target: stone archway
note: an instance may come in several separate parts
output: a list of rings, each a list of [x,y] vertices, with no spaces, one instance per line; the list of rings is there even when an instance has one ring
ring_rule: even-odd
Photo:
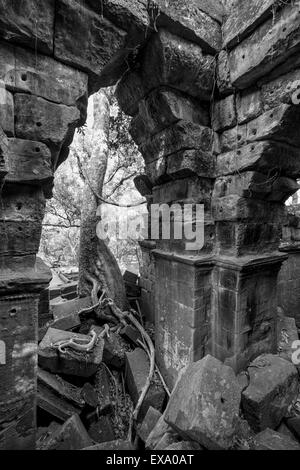
[[[166,0],[147,1],[97,0],[1,0],[0,5],[0,69],[1,91],[0,178],[2,186],[0,228],[0,312],[1,340],[6,342],[7,362],[0,366],[0,448],[34,448],[37,351],[37,321],[39,293],[50,281],[50,273],[37,257],[45,199],[50,196],[53,172],[66,157],[76,127],[84,123],[88,95],[100,88],[118,82],[117,96],[122,109],[133,117],[131,131],[144,157],[154,203],[202,203],[205,208],[205,246],[200,252],[186,252],[185,241],[160,240],[150,245],[155,261],[155,312],[157,359],[168,383],[172,386],[180,368],[210,352],[238,370],[257,354],[275,349],[277,273],[284,258],[278,251],[285,199],[297,190],[296,179],[299,175],[299,105],[291,100],[299,87],[299,6],[294,3],[278,7],[275,14],[276,1],[260,2],[233,2],[228,19],[220,2],[180,0],[171,4]]]

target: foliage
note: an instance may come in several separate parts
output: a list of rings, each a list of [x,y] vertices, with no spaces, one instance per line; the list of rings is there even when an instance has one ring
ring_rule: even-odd
[[[89,101],[88,117],[87,124],[78,130],[74,138],[67,161],[63,163],[56,173],[53,195],[52,199],[48,201],[46,211],[41,242],[40,255],[50,266],[62,266],[66,267],[78,265],[78,258],[81,206],[82,197],[85,179],[85,168],[89,158],[96,147],[95,138],[93,96]],[[128,204],[140,201],[141,197],[134,187],[133,178],[143,171],[143,159],[128,132],[129,124],[129,119],[120,109],[114,96],[114,89],[109,89],[108,93],[111,113],[110,124],[109,161],[104,184],[103,197],[108,200]],[[109,244],[112,251],[123,269],[132,263],[136,265],[138,253],[138,245],[136,241],[130,240],[121,240],[111,237]]]

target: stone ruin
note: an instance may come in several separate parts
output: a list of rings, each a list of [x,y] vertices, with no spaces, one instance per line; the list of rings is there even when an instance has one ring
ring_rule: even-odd
[[[51,276],[48,268],[37,258],[46,199],[51,197],[54,172],[67,157],[75,130],[85,122],[88,96],[100,89],[117,83],[117,97],[122,110],[132,117],[131,133],[145,160],[147,174],[142,177],[147,183],[142,193],[149,203],[182,203],[205,204],[205,246],[197,252],[187,251],[185,240],[150,240],[142,244],[145,267],[142,277],[144,299],[155,322],[157,363],[171,389],[181,368],[210,354],[239,372],[260,354],[276,352],[277,276],[288,255],[279,249],[282,227],[287,224],[285,202],[298,188],[297,180],[300,176],[300,6],[299,1],[257,0],[208,1],[202,0],[0,0],[0,184],[2,188],[0,210],[0,312],[1,338],[6,348],[6,363],[0,365],[0,448],[32,448],[35,438],[38,306],[40,294],[48,287]]]

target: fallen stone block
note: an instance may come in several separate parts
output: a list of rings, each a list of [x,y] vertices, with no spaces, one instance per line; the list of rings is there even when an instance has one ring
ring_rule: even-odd
[[[54,421],[46,428],[38,428],[37,431],[37,437],[36,450],[42,450],[47,447],[47,444],[53,433],[57,432],[59,428],[60,429],[61,425]]]
[[[80,409],[67,402],[61,398],[57,396],[46,387],[42,385],[38,385],[37,396],[37,406],[55,418],[62,422],[64,422],[68,419],[75,414],[80,412]]]
[[[126,384],[133,403],[136,405],[144,387],[149,373],[149,360],[147,354],[142,349],[138,348],[131,352],[126,354]],[[139,419],[143,419],[145,416],[150,406],[161,411],[163,407],[166,397],[166,393],[160,382],[156,380],[152,382],[140,410]]]
[[[155,449],[155,448],[166,433],[170,433],[176,436],[176,432],[166,423],[165,419],[165,415],[161,415],[155,426],[151,432],[150,433],[145,443],[146,450],[147,449],[151,449],[151,450]]]
[[[98,404],[98,396],[96,391],[93,386],[89,383],[87,383],[89,382],[85,383],[81,390],[80,394],[85,403],[89,408],[93,409],[97,408]]]
[[[249,380],[249,386],[242,392],[242,406],[245,417],[254,431],[258,432],[268,428],[276,428],[284,417],[290,405],[297,399],[299,386],[298,381],[298,374],[295,366],[281,357],[270,354],[266,354],[259,357],[252,362],[248,368]]]
[[[180,375],[172,393],[165,414],[165,420],[171,426],[184,438],[190,438],[206,448],[211,449],[227,449],[232,446],[236,428],[236,421],[238,417],[241,397],[240,386],[233,370],[212,356],[208,356],[184,369]]]
[[[134,326],[130,325],[125,325],[120,331],[120,335],[125,339],[131,343],[135,345],[139,345],[139,341],[143,342],[143,339],[140,333]]]
[[[71,300],[66,300],[62,297],[58,297],[50,301],[50,305],[54,320],[59,320],[63,318],[67,317],[71,315],[78,314],[82,309],[87,308],[92,306],[91,297],[79,298]]]
[[[60,397],[64,400],[72,404],[78,408],[83,408],[84,404],[84,401],[82,397],[80,388],[79,388],[63,379],[60,376],[52,374],[38,367],[38,385],[42,385],[48,389],[56,395]]]
[[[256,435],[251,445],[251,449],[254,450],[300,450],[300,444],[294,440],[271,429],[268,428]]]
[[[300,415],[296,416],[294,416],[286,418],[285,421],[287,427],[296,439],[297,438],[300,442]]]
[[[43,447],[43,449],[48,450],[79,450],[89,446],[93,445],[93,441],[89,436],[80,419],[78,415],[74,415],[66,421],[60,428],[51,435]]]
[[[83,377],[89,377],[95,374],[102,360],[104,344],[104,341],[98,337],[94,346],[90,351],[86,352],[77,351],[70,348],[64,348],[61,353],[58,349],[58,345],[66,342],[72,339],[81,342],[85,341],[85,344],[92,339],[91,336],[77,334],[49,328],[46,334],[40,344],[38,350],[38,358],[40,367],[54,373],[60,373],[68,375],[75,375]]]
[[[203,449],[198,443],[191,441],[182,441],[180,442],[176,442],[172,444],[171,444],[163,450],[180,451],[187,451],[192,450],[196,451],[199,450],[203,450]]]
[[[113,410],[112,399],[110,390],[110,386],[109,377],[106,368],[101,364],[94,378],[94,386],[97,394],[99,414],[103,415],[111,413]]]
[[[286,419],[285,422],[282,422],[279,427],[276,431],[281,434],[289,438],[294,440],[298,439],[299,441],[299,433],[297,436],[297,432],[294,432],[293,423],[290,427],[290,428],[285,424],[287,421]],[[291,419],[293,419],[292,417]],[[292,430],[293,428],[293,432]],[[300,429],[299,430],[300,432]]]
[[[154,408],[150,406],[143,421],[142,422],[137,428],[137,433],[140,438],[145,442],[146,442],[150,434],[156,425],[158,421],[161,417],[162,416],[160,412]]]
[[[128,441],[118,440],[115,441],[105,442],[98,444],[82,449],[83,450],[91,450],[102,451],[100,450],[107,451],[125,451],[134,450],[134,448],[132,444]]]
[[[177,443],[181,441],[181,437],[173,432],[167,432],[160,440],[155,447],[154,450],[164,450],[169,446],[175,443]]]
[[[92,423],[88,429],[88,433],[91,438],[94,441],[99,443],[113,441],[115,440],[115,437],[113,428],[111,420],[109,416],[100,416],[97,422]]]
[[[125,364],[125,352],[131,349],[121,336],[121,332],[120,334],[110,331],[108,335],[105,335],[104,340],[103,362],[110,367],[117,369],[123,368]],[[97,334],[101,334],[105,328],[97,326],[92,326],[90,330],[94,330]]]
[[[76,312],[75,314],[69,315],[65,317],[60,318],[51,323],[51,327],[57,329],[67,331],[71,331],[79,327],[80,327],[81,323],[79,316]]]

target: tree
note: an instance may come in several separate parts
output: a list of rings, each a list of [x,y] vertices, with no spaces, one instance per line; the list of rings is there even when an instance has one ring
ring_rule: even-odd
[[[107,89],[106,93],[111,112],[109,122],[110,137],[106,144],[110,159],[101,162],[96,158],[99,151],[99,140],[98,129],[101,124],[101,119],[98,115],[101,110],[101,99],[99,104],[98,94],[94,95],[91,100],[95,101],[94,111],[90,112],[88,125],[83,127],[75,137],[68,160],[63,164],[56,174],[53,200],[48,201],[41,246],[41,253],[47,262],[53,265],[77,265],[79,260],[79,246],[80,218],[85,206],[83,199],[84,189],[87,184],[87,179],[93,181],[92,188],[106,200],[129,204],[141,199],[134,187],[133,178],[140,172],[143,165],[143,160],[128,132],[129,120],[120,110],[114,96],[113,89]],[[136,240],[124,240],[120,241],[112,237],[109,241],[109,245],[123,268],[134,259],[138,261],[137,252],[140,249]],[[103,166],[102,172],[98,174],[98,180],[94,182],[95,172],[91,168],[94,164]],[[86,279],[83,283],[81,275],[81,293],[87,292],[91,284]],[[101,193],[101,185],[104,178],[103,190]],[[94,125],[90,124],[94,116]],[[109,277],[114,276],[115,270]],[[87,197],[88,201],[91,201],[91,197]],[[89,106],[90,111],[93,106]]]

